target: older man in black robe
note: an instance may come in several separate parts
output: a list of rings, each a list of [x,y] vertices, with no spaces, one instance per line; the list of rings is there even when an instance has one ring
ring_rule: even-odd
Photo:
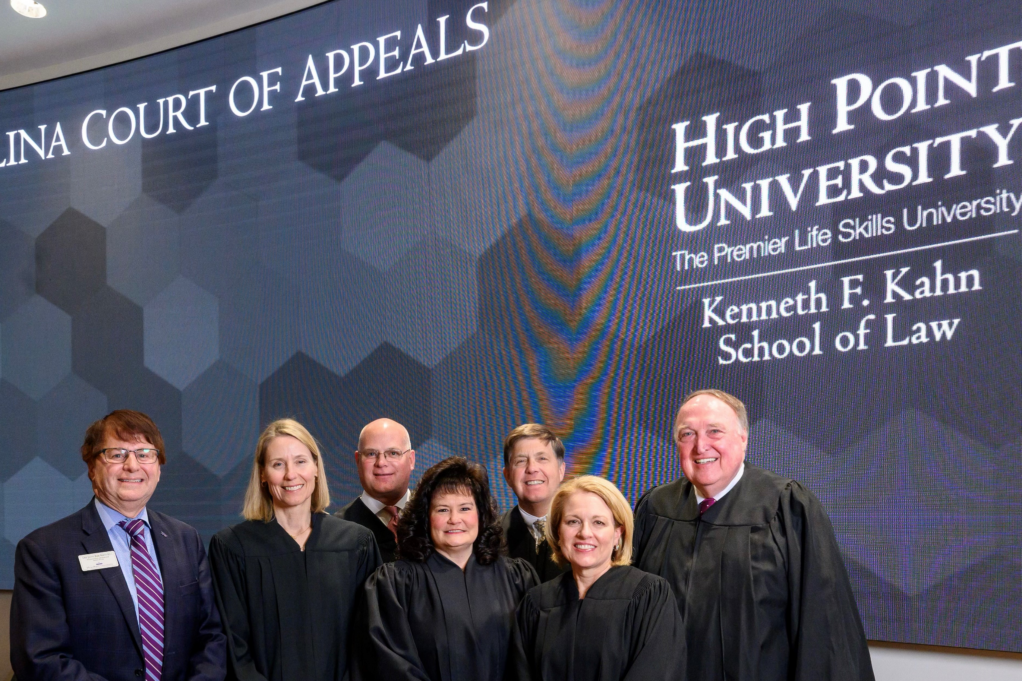
[[[870,681],[874,678],[863,627],[831,523],[817,498],[797,482],[744,464],[748,425],[745,408],[740,400],[722,391],[706,390],[689,394],[676,416],[674,434],[685,478],[648,491],[636,506],[635,566],[666,578],[674,589],[685,623],[688,651],[688,681],[824,681]]]

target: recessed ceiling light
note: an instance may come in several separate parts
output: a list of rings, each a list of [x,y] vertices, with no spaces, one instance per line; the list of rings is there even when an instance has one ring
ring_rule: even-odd
[[[46,16],[46,10],[44,6],[31,0],[11,0],[10,3],[13,9],[22,15],[31,18],[41,18]]]

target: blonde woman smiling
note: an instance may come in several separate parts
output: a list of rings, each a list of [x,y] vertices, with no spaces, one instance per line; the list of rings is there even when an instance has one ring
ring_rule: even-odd
[[[210,558],[216,595],[228,641],[228,678],[243,681],[339,681],[349,678],[349,622],[363,582],[382,562],[372,532],[358,525],[324,513],[330,502],[322,456],[313,437],[300,423],[287,418],[273,422],[260,434],[243,510],[246,521],[219,532],[210,543]]]
[[[685,636],[677,605],[666,580],[630,567],[633,520],[631,509],[620,491],[609,481],[593,476],[582,476],[563,484],[552,500],[546,537],[557,563],[570,565],[570,572],[530,590],[518,608],[510,678],[552,681],[649,681],[684,679],[685,659]]]

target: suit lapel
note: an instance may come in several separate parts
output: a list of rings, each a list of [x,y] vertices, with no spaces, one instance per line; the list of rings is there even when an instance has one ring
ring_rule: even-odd
[[[99,570],[124,616],[133,640],[140,654],[142,653],[142,643],[133,602],[121,568]],[[82,511],[83,531],[84,535],[82,543],[86,553],[95,553],[113,551],[110,539],[95,507],[94,502],[90,502]]]
[[[519,510],[516,505],[511,512],[508,534],[509,554],[515,557],[524,558],[535,564],[536,555],[535,540]]]
[[[389,534],[389,530],[382,520],[368,508],[360,496],[356,500],[356,504],[358,504],[359,512],[367,526],[370,525],[378,530],[386,530]]]
[[[393,534],[384,522],[370,510],[359,496],[354,503],[357,505],[359,515],[364,519],[359,523],[370,529],[373,533],[381,550],[385,550],[392,555],[396,550],[396,541]]]

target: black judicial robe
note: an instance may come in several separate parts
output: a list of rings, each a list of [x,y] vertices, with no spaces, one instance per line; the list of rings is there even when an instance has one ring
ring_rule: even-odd
[[[228,642],[228,678],[243,681],[321,681],[349,679],[349,632],[355,621],[355,610],[364,582],[381,563],[373,535],[363,527],[320,512],[312,515],[312,530],[304,551],[277,522],[247,521],[223,530],[211,539],[209,556],[217,600]]]
[[[442,681],[480,681],[501,678],[504,674],[516,607],[527,590],[538,583],[534,569],[525,561],[502,557],[486,567],[471,557],[464,571],[450,560],[435,552],[423,563],[402,560],[384,565],[371,576],[365,585],[364,642],[360,647],[359,676],[367,681],[394,679]]]
[[[613,566],[589,588],[584,599],[580,600],[575,579],[570,572],[530,590],[519,606],[508,678],[517,681],[684,681],[685,647],[684,629],[675,599],[666,580],[629,566]]]
[[[873,680],[873,674],[866,639],[852,590],[831,523],[817,498],[796,482],[747,464],[742,478],[731,491],[700,517],[693,487],[686,479],[653,488],[642,497],[636,506],[635,566],[666,578],[674,590],[685,623],[688,652],[688,681],[820,681]]]
[[[553,561],[551,549],[547,543],[543,542],[537,552],[535,540],[517,505],[502,516],[501,520],[507,543],[509,556],[526,560],[536,569],[540,581],[544,582],[557,577],[568,568],[561,568]]]
[[[388,528],[365,504],[359,496],[338,511],[334,515],[345,520],[356,523],[370,530],[374,535],[383,562],[393,562],[396,557],[397,546],[395,536]]]

